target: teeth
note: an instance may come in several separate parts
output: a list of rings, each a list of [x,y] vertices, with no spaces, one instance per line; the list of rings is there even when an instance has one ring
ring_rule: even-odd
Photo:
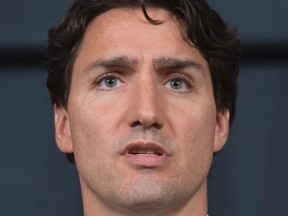
[[[149,155],[163,155],[159,153],[154,151],[155,150],[147,149],[139,149],[137,150],[133,150],[128,153],[133,154]]]
[[[146,154],[146,150],[144,149],[143,150],[139,150],[138,149],[137,154]]]
[[[146,150],[146,154],[155,154],[154,150]]]

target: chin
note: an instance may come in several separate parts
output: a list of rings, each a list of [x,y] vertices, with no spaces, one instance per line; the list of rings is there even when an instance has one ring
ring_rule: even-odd
[[[179,191],[175,190],[175,185],[165,184],[162,182],[157,181],[145,178],[144,178],[136,183],[129,186],[129,192],[127,192],[122,196],[124,203],[123,203],[126,208],[132,211],[139,212],[160,212],[164,209],[169,209],[177,206],[184,201],[182,200],[188,199],[189,196],[186,191]]]

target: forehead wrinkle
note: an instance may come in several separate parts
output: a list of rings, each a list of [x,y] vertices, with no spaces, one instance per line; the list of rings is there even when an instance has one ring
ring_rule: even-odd
[[[158,58],[153,60],[153,65],[156,71],[157,70],[166,70],[187,69],[192,68],[202,72],[204,71],[204,67],[199,63],[195,61],[188,59],[173,58],[169,57],[163,57],[165,56]]]
[[[127,56],[123,55],[119,56],[103,59],[98,60],[90,64],[86,67],[85,72],[88,73],[94,70],[94,69],[111,68],[128,68],[130,69],[135,67],[138,63],[137,59],[135,58],[131,58]]]

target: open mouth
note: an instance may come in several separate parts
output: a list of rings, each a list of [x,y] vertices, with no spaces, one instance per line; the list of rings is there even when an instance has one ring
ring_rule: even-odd
[[[156,156],[161,156],[164,154],[159,151],[155,149],[131,149],[133,150],[129,150],[128,153],[128,154],[139,155]]]
[[[159,145],[152,143],[134,142],[136,143],[132,143],[127,146],[123,150],[121,153],[121,155],[125,155],[126,154],[130,155],[143,156],[164,156],[164,155],[168,156],[166,150],[162,147]]]
[[[128,164],[132,165],[132,167],[143,168],[153,168],[162,167],[170,163],[168,158],[172,157],[172,154],[168,152],[167,151],[161,144],[150,142],[137,141],[131,143],[124,147],[120,153],[120,155],[124,156],[127,160]]]

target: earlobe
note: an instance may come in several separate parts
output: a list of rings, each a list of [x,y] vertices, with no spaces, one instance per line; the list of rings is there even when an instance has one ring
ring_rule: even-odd
[[[70,126],[69,121],[68,114],[65,108],[55,105],[54,106],[54,115],[55,133],[55,137],[56,143],[58,147],[62,152],[67,153],[71,153],[73,152],[73,148],[71,139]]]
[[[229,122],[230,114],[228,110],[224,111],[226,112],[217,112],[216,121],[215,133],[214,148],[214,152],[217,152],[221,150],[224,146],[228,138],[229,132]]]

